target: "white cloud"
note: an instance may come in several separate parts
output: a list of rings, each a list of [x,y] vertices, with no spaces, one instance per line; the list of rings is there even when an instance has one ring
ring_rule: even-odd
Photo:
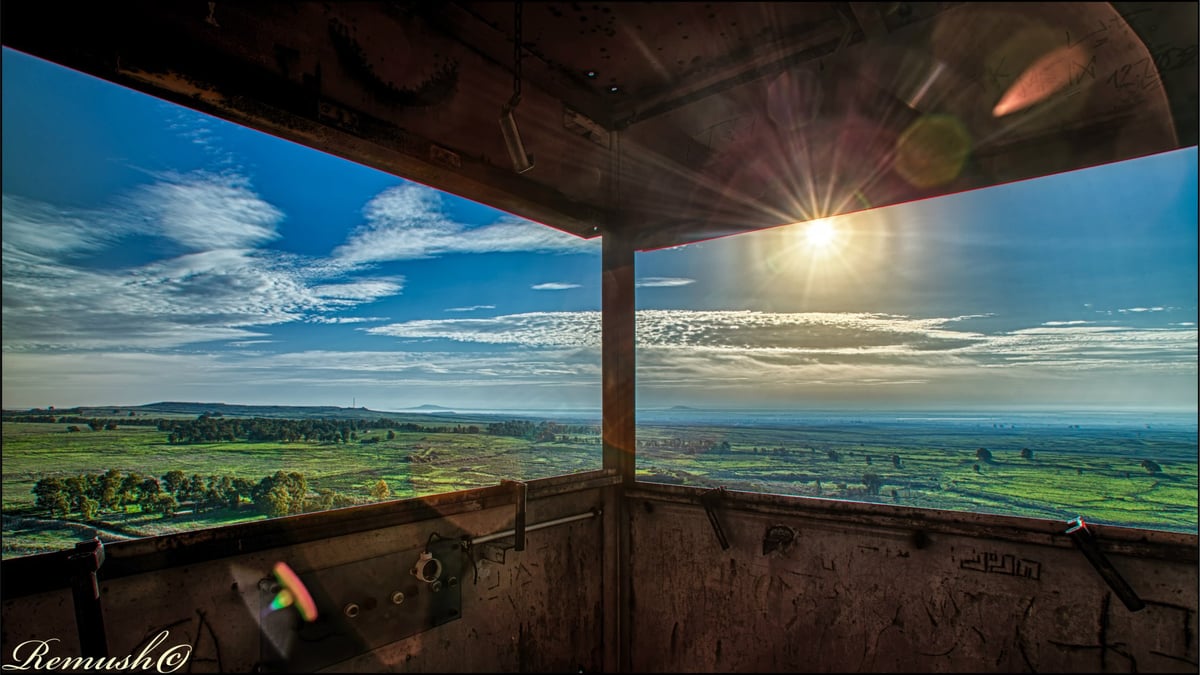
[[[335,317],[316,316],[310,317],[305,321],[310,323],[325,324],[346,324],[367,323],[384,321],[388,320],[387,317]]]
[[[190,250],[201,251],[222,248],[251,248],[278,238],[276,227],[283,219],[283,213],[262,199],[252,190],[248,179],[231,172],[219,174],[199,171],[186,174],[164,173],[158,182],[138,187],[128,199],[126,213],[113,215],[130,219],[129,226],[147,234],[163,236]]]
[[[548,282],[531,286],[531,289],[540,291],[545,290],[553,291],[574,289],[581,286],[578,284],[563,282]]]
[[[446,216],[440,193],[430,188],[413,184],[405,184],[384,190],[363,208],[367,223],[355,231],[348,241],[334,251],[335,257],[357,263],[428,258],[457,253],[483,253],[524,251],[550,253],[577,253],[598,251],[598,243],[524,220],[506,216],[491,224],[475,227],[456,222]]]
[[[3,238],[5,259],[10,255],[40,257],[85,252],[107,245],[116,240],[122,233],[108,228],[89,226],[84,213],[58,209],[44,203],[5,194],[3,198]]]
[[[1166,308],[1159,306],[1154,307],[1138,307],[1117,309],[1117,311],[1121,313],[1133,313],[1156,312],[1165,311]]]
[[[743,311],[644,310],[637,312],[635,329],[641,369],[650,353],[672,353],[672,358],[708,362],[749,358],[755,363],[794,367],[799,365],[946,368],[1015,367],[1033,364],[1067,370],[1074,368],[1156,368],[1195,369],[1197,336],[1196,330],[1154,329],[1084,325],[1074,322],[1046,322],[1052,325],[988,334],[949,328],[967,317],[922,318],[870,313],[778,313]],[[600,312],[538,312],[479,319],[419,320],[369,328],[366,333],[412,340],[442,339],[485,344],[598,349],[600,342]]]
[[[459,307],[447,308],[443,311],[450,312],[470,312],[485,309],[495,309],[495,305],[472,305],[474,306]]]
[[[44,349],[157,349],[216,340],[245,342],[266,336],[255,328],[300,320],[401,293],[403,277],[352,277],[353,268],[342,263],[243,247],[272,238],[279,212],[252,193],[244,180],[229,176],[202,177],[145,187],[108,209],[75,210],[4,196],[3,263],[4,350],[9,351]],[[171,241],[210,248],[160,260],[120,267],[108,264],[109,254],[124,243],[119,238],[133,234],[154,235]],[[178,205],[164,204],[172,195],[181,196]]]
[[[647,277],[636,282],[635,286],[640,287],[674,287],[683,286],[695,283],[695,279],[674,277]]]
[[[409,339],[439,339],[486,344],[513,344],[537,347],[594,347],[599,346],[600,312],[537,312],[482,319],[417,320],[365,329],[366,333]]]

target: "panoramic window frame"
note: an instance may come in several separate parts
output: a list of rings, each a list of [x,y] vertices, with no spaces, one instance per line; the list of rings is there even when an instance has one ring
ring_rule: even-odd
[[[907,450],[861,449],[855,447],[862,439],[849,443],[821,440],[822,433],[812,434],[817,438],[805,442],[803,430],[793,429],[792,440],[777,445],[766,443],[753,449],[753,455],[769,459],[772,453],[788,454],[784,445],[802,444],[805,453],[812,453],[814,464],[821,462],[841,463],[850,457],[864,466],[856,468],[854,477],[831,480],[809,466],[786,466],[791,478],[806,483],[816,490],[795,491],[762,481],[756,485],[752,475],[725,480],[708,478],[707,470],[713,471],[721,462],[715,458],[698,471],[682,459],[685,454],[702,458],[706,454],[751,449],[734,442],[730,448],[729,435],[723,436],[714,419],[718,406],[692,408],[685,405],[668,407],[672,401],[659,398],[648,404],[644,394],[653,378],[645,376],[645,333],[638,336],[637,457],[634,480],[641,485],[681,484],[709,490],[719,487],[799,498],[831,498],[843,501],[870,503],[884,509],[894,506],[928,508],[952,514],[958,512],[982,513],[1001,517],[1016,516],[1053,519],[1067,522],[1076,517],[1086,517],[1087,521],[1138,529],[1196,533],[1196,430],[1195,426],[1196,322],[1195,288],[1196,270],[1195,248],[1196,180],[1196,147],[1178,150],[1079,170],[1066,174],[1051,176],[908,204],[867,211],[817,222],[822,232],[813,233],[814,223],[803,223],[749,233],[737,234],[705,242],[638,254],[638,328],[643,331],[648,325],[654,340],[672,331],[719,331],[721,326],[737,330],[735,315],[743,310],[737,305],[705,308],[713,314],[725,313],[704,325],[689,325],[683,317],[647,319],[645,314],[670,313],[643,304],[644,295],[658,290],[660,298],[669,289],[693,288],[700,285],[681,272],[688,269],[705,272],[733,267],[748,269],[751,263],[747,253],[753,252],[761,266],[774,268],[781,265],[778,259],[791,255],[812,262],[823,247],[838,253],[838,239],[864,238],[863,220],[874,218],[885,223],[886,228],[898,230],[906,217],[929,219],[942,210],[947,218],[969,218],[973,208],[972,201],[994,208],[1005,199],[1018,199],[1023,192],[1030,204],[1017,210],[1024,212],[1041,207],[1047,200],[1046,194],[1058,189],[1075,199],[1087,199],[1088,189],[1094,190],[1091,198],[1107,205],[1122,198],[1096,191],[1105,187],[1117,196],[1137,195],[1114,210],[1121,215],[1141,216],[1137,209],[1144,208],[1147,216],[1131,220],[1145,236],[1153,236],[1157,252],[1170,251],[1168,259],[1145,266],[1146,288],[1151,288],[1151,282],[1173,286],[1174,297],[1183,302],[1134,304],[1109,307],[1094,307],[1089,302],[1078,308],[1090,314],[1127,318],[1165,317],[1159,326],[1129,323],[1119,324],[1109,317],[1107,325],[1091,316],[1060,321],[1046,318],[1012,334],[1019,335],[1071,330],[1124,331],[1131,336],[1138,332],[1147,341],[1162,341],[1161,359],[1147,358],[1146,363],[1161,372],[1173,369],[1174,379],[1165,378],[1162,391],[1148,397],[1155,404],[1129,415],[1141,414],[1141,418],[1113,421],[1105,415],[1115,412],[1096,405],[1096,399],[1074,409],[1084,417],[1073,419],[1038,420],[1030,414],[1036,407],[1021,411],[1019,406],[1009,408],[1008,412],[982,409],[988,429],[965,433],[965,421],[955,420],[961,428],[950,435],[961,441],[974,433],[977,442],[956,449],[955,462],[974,475],[962,476],[948,472],[938,478],[937,489],[957,486],[974,478],[1013,482],[1012,506],[1002,501],[990,503],[983,493],[977,506],[970,497],[949,505],[930,499],[914,499],[904,493],[913,481],[898,481],[887,473],[912,468],[914,458]],[[1152,434],[1169,449],[1161,450],[1170,458],[1171,468],[1164,471],[1165,462],[1156,457],[1144,456],[1137,447],[1131,448],[1129,460],[1110,466],[1103,462],[1080,459],[1076,463],[1056,452],[1067,441],[1046,436],[1013,445],[997,433],[1027,432],[1031,428],[1042,434],[1054,433],[1064,437],[1066,429],[1082,443],[1096,441],[1111,445],[1125,443],[1134,447],[1147,442]],[[1070,486],[1096,474],[1112,473],[1110,485],[1120,482],[1142,481],[1155,491],[1162,484],[1172,491],[1166,502],[1133,504],[1138,498],[1126,489],[1093,494],[1090,502],[1085,503],[1086,491]],[[693,426],[702,430],[692,434],[696,447],[687,448],[688,439],[674,438],[685,445],[674,461],[660,457],[656,465],[647,453],[647,448],[661,447],[662,439],[646,431],[655,427],[671,428],[672,424]],[[1091,263],[1088,256],[1111,256],[1116,245],[1100,243],[1074,257],[1065,253],[1063,241],[1071,241],[1070,236],[1063,234],[1052,264],[1069,268]],[[684,258],[690,248],[723,246],[726,241],[761,239],[761,243],[729,246],[739,252],[699,259],[705,263],[661,262],[671,257]],[[806,410],[803,404],[814,399],[801,399],[793,411],[811,413],[806,423],[817,424],[813,418],[839,418],[843,423],[863,424],[862,415],[843,408]],[[1016,474],[1025,469],[1021,464],[1056,464],[1061,477],[1043,477],[1051,482],[1023,484]],[[895,420],[895,424],[879,426],[894,436],[925,433],[912,426],[912,420]],[[858,310],[859,320],[868,321],[889,314],[888,309],[876,308],[872,310]],[[900,407],[896,412],[907,418],[933,414],[929,409]],[[1169,221],[1166,235],[1145,223],[1153,217],[1163,217]],[[1138,192],[1157,181],[1166,184],[1166,193]],[[963,319],[974,319],[985,327],[992,316],[971,316],[970,310],[962,310]],[[1043,503],[1034,496],[1035,491],[1048,489],[1057,494]],[[817,288],[823,279],[814,275],[800,281],[808,284],[804,290]],[[813,304],[825,303],[817,312],[835,312],[837,308],[819,297]],[[945,329],[957,319],[934,321],[936,330]],[[1111,234],[1109,224],[1101,224],[1097,239]],[[696,380],[688,385],[703,390],[712,381]],[[1128,388],[1132,382],[1113,379],[1114,389]],[[1148,260],[1145,251],[1128,254],[1142,263]],[[909,319],[917,326],[930,317],[893,317]],[[860,411],[868,415],[880,413],[877,405]],[[881,260],[878,251],[868,251],[876,264]],[[985,436],[993,437],[1003,450],[985,440]],[[665,372],[662,361],[654,361],[653,367]],[[743,419],[735,424],[739,428],[753,424]],[[658,264],[646,265],[646,260],[656,256]],[[843,258],[840,262],[845,270],[853,267]],[[830,237],[830,222],[834,229],[845,228]],[[962,411],[952,411],[951,416],[967,417]],[[664,307],[684,307],[682,301],[674,306],[668,301]],[[1144,350],[1156,349],[1147,342],[1140,347]],[[1089,207],[1067,204],[1067,210]],[[1050,489],[1054,481],[1060,481],[1064,486]],[[770,466],[769,461],[758,466],[764,471]],[[1087,346],[1081,343],[1078,351],[1087,351]],[[891,314],[904,314],[904,310],[892,310]],[[763,312],[763,307],[755,307],[752,312]],[[1161,407],[1164,401],[1171,403],[1165,410]],[[991,356],[1006,356],[1000,350]],[[673,374],[686,371],[680,366]],[[1057,413],[1057,407],[1045,412]],[[1140,389],[1148,390],[1143,381]],[[702,366],[692,363],[697,371]],[[817,431],[830,432],[829,427]],[[1114,414],[1123,414],[1119,407]],[[1120,173],[1124,178],[1113,178]]]
[[[344,327],[347,334],[414,344],[441,340],[446,346],[430,358],[374,359],[373,363],[348,363],[318,339],[319,350],[303,345],[323,369],[341,362],[347,371],[425,373],[430,381],[442,372],[477,383],[480,389],[503,392],[524,382],[552,397],[515,399],[492,395],[501,410],[481,410],[478,399],[458,411],[415,398],[380,408],[404,411],[381,416],[359,404],[372,400],[371,392],[347,388],[350,400],[326,407],[308,406],[309,423],[291,430],[279,409],[206,403],[226,396],[178,398],[196,403],[173,403],[173,396],[156,397],[164,403],[147,406],[127,400],[91,405],[36,405],[44,400],[34,393],[31,405],[6,408],[5,419],[41,424],[48,416],[66,441],[119,435],[122,427],[158,422],[149,432],[163,437],[168,452],[187,453],[189,448],[202,448],[179,467],[146,473],[145,460],[125,459],[119,469],[91,465],[73,473],[66,468],[80,452],[100,462],[117,447],[82,447],[55,455],[55,480],[44,482],[20,459],[24,439],[6,438],[5,475],[34,476],[10,492],[64,520],[59,545],[41,545],[25,554],[68,547],[77,538],[101,532],[118,539],[174,533],[178,528],[107,523],[106,514],[142,514],[172,521],[189,509],[193,519],[236,506],[240,517],[193,524],[186,532],[262,521],[258,510],[268,510],[273,519],[288,518],[319,510],[367,508],[383,500],[486,489],[508,479],[529,480],[588,475],[601,470],[598,411],[600,362],[599,346],[588,343],[587,327],[598,321],[599,290],[588,270],[599,272],[598,242],[590,242],[303,146],[37,59],[5,48],[6,87],[36,84],[35,70],[48,80],[25,96],[6,98],[6,163],[16,168],[21,149],[41,139],[44,129],[20,138],[32,108],[73,91],[97,101],[96,115],[124,106],[126,115],[111,115],[110,137],[92,120],[73,129],[50,123],[48,127],[108,148],[171,142],[190,151],[180,168],[150,151],[140,160],[117,157],[114,172],[142,176],[113,201],[102,168],[87,171],[91,181],[78,203],[56,208],[39,193],[19,194],[52,165],[46,158],[32,167],[25,179],[6,170],[6,297],[15,302],[21,294],[9,290],[35,289],[7,263],[35,266],[58,250],[40,232],[58,234],[63,245],[78,239],[100,249],[115,237],[125,237],[117,254],[75,269],[79,277],[91,272],[101,287],[121,288],[111,270],[130,269],[143,286],[142,303],[153,304],[153,266],[166,267],[155,255],[200,262],[170,278],[177,289],[215,269],[212,279],[232,281],[244,293],[253,294],[259,280],[268,291],[296,282],[306,301],[263,306],[267,327],[304,322],[325,333]],[[296,468],[294,461],[271,461],[269,444],[332,443],[407,468],[410,480],[415,469],[432,469],[446,457],[436,446],[440,437],[452,438],[457,446],[480,449],[462,456],[462,462],[481,463],[485,454],[519,453],[492,477],[465,465],[447,475],[448,483],[431,475],[422,491],[382,474],[354,486],[352,495]],[[288,218],[304,220],[304,208],[278,209],[266,193],[289,187],[276,178],[264,179],[270,171],[303,161],[307,156],[331,173],[353,166],[364,197],[354,209],[361,209],[358,225],[343,224],[340,243],[326,233],[303,228],[283,237],[278,231]],[[456,281],[437,297],[424,317],[403,312],[395,322],[381,322],[367,310],[375,299],[410,289],[438,257],[459,257],[443,278]],[[38,336],[34,322],[6,305],[5,397],[26,385],[55,380],[17,362],[27,347],[8,349],[21,334]],[[278,335],[255,335],[255,317],[231,313],[230,328],[223,328],[215,313],[192,320],[198,330],[210,329],[209,339],[233,341],[246,354],[256,351]],[[231,438],[260,445],[250,452],[257,474],[250,476],[204,470],[200,456],[223,457],[220,445]],[[306,239],[275,258],[249,256],[234,270],[218,267],[230,245],[215,238],[235,234],[235,244],[250,247],[290,237]],[[169,321],[136,312],[109,324],[114,337],[126,330],[154,332],[186,345],[187,338],[173,338]],[[175,229],[171,247],[137,249],[156,232],[100,210],[120,207],[151,223],[160,221]],[[346,268],[388,265],[388,251],[418,273],[380,271],[358,280],[346,277]],[[417,250],[383,236],[392,224],[427,235]],[[171,204],[207,206],[211,220],[182,222]],[[406,459],[392,454],[390,433],[414,435],[414,448]],[[81,142],[79,157],[63,164],[61,173],[68,178],[96,154]],[[307,257],[312,262],[304,274],[270,276],[289,261]],[[137,344],[114,357],[90,361],[136,362]],[[506,286],[486,278],[488,268],[515,274]],[[24,526],[6,522],[6,543],[20,541]],[[344,187],[307,193],[345,202]],[[495,300],[470,299],[477,290],[508,299],[507,311]],[[323,244],[334,253],[322,261],[304,248]],[[205,375],[202,368],[168,378],[176,383]],[[466,233],[474,243],[459,251],[452,240]],[[252,371],[259,381],[273,379],[269,367]],[[126,143],[122,135],[146,134],[152,139]],[[157,378],[166,362],[141,371]],[[247,165],[257,164],[259,184],[248,174]],[[100,364],[82,373],[95,381]],[[89,336],[94,343],[108,339],[102,331]],[[88,357],[73,360],[76,376]],[[522,302],[511,296],[514,287],[527,296]],[[464,355],[462,367],[455,373],[455,355]],[[483,345],[472,363],[471,344]],[[534,445],[572,451],[541,452]],[[50,146],[49,157],[63,149],[60,144]],[[486,265],[478,263],[479,256],[494,256]],[[344,306],[360,311],[338,316]],[[462,340],[456,329],[472,327]],[[222,206],[233,216],[224,217],[215,207]],[[441,393],[457,391],[452,381]],[[36,255],[24,255],[24,248],[34,247]]]

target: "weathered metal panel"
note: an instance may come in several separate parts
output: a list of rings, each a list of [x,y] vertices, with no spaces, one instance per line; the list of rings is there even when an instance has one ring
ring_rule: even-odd
[[[526,551],[507,550],[502,564],[478,559],[479,577],[475,581],[470,561],[460,580],[462,617],[364,653],[327,667],[332,672],[459,672],[601,670],[605,660],[602,572],[605,561],[602,518],[590,518],[527,533]],[[260,630],[273,594],[258,587],[277,561],[285,561],[303,578],[320,579],[320,572],[424,546],[434,532],[445,538],[483,535],[512,528],[514,511],[510,504],[425,520],[117,578],[102,582],[101,590],[110,656],[136,655],[165,630],[168,634],[153,651],[156,657],[172,646],[187,646],[189,672],[249,672],[264,668],[264,632]],[[60,638],[50,656],[79,656],[69,590],[5,600],[2,662],[13,663],[13,650],[22,640]],[[527,508],[530,524],[604,507],[605,491],[594,488],[530,501]],[[393,570],[396,580],[413,581],[408,565]],[[379,644],[378,629],[366,643]],[[373,613],[364,611],[360,617],[369,622]]]
[[[1136,614],[1126,609],[1069,539],[1032,530],[1022,541],[1011,519],[975,516],[967,526],[939,527],[938,517],[927,518],[921,529],[899,526],[878,514],[897,510],[845,503],[832,517],[821,500],[760,496],[744,500],[734,492],[715,509],[731,548],[723,550],[701,504],[683,501],[681,489],[660,490],[641,484],[629,509],[633,540],[632,662],[634,671],[1007,672],[1197,672],[1197,569],[1194,536],[1190,538],[1191,556],[1136,556],[1110,553],[1111,560],[1147,605]],[[1169,554],[1187,535],[1162,534]],[[988,524],[1009,530],[1004,538],[993,537]],[[1142,546],[1153,546],[1158,533],[1144,533]],[[940,519],[952,526],[958,514],[942,514]],[[783,544],[780,527],[791,531],[791,541]]]

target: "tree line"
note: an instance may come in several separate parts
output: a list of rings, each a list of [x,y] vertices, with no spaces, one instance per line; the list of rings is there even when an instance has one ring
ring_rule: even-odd
[[[138,472],[124,473],[111,469],[103,474],[80,474],[64,478],[45,477],[37,481],[32,491],[36,498],[36,506],[47,511],[51,517],[66,517],[76,513],[82,520],[89,521],[106,512],[125,512],[132,505],[144,512],[170,517],[188,506],[196,514],[220,508],[234,509],[252,507],[269,516],[283,516],[360,504],[361,499],[330,489],[322,489],[311,495],[307,479],[302,473],[278,471],[255,482],[230,475],[188,475],[180,470],[172,470],[160,477],[146,476]],[[392,493],[386,482],[379,479],[368,491],[368,497],[378,500],[388,498]]]

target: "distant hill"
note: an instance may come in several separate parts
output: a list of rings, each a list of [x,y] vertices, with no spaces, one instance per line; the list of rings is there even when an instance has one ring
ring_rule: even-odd
[[[446,424],[489,423],[503,419],[530,418],[530,415],[491,413],[461,413],[445,407],[429,404],[394,412],[371,410],[365,407],[261,405],[232,404],[213,402],[183,402],[169,401],[141,405],[85,406],[71,408],[4,410],[5,418],[14,415],[43,414],[89,418],[126,418],[130,416],[152,418],[195,418],[203,414],[222,417],[249,417],[291,419],[352,419],[375,420],[382,418],[425,425],[434,417]]]

